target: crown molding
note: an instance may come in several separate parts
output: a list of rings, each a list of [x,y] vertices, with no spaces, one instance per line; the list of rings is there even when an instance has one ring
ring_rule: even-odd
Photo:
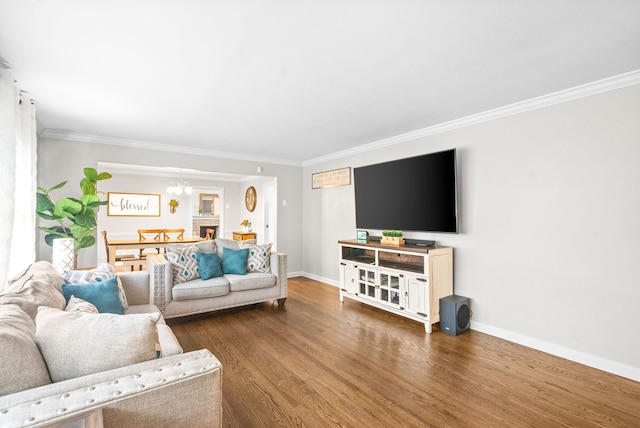
[[[264,157],[255,157],[237,153],[211,150],[157,143],[145,141],[93,135],[53,129],[44,129],[39,135],[42,137],[88,143],[103,144],[120,146],[150,150],[155,150],[211,157],[275,164],[290,166],[302,166],[301,162],[284,159]]]
[[[334,160],[409,141],[428,136],[438,134],[472,125],[534,110],[597,94],[614,90],[640,83],[640,70],[635,70],[630,72],[593,82],[516,103],[446,122],[403,134],[312,159],[302,162],[303,167],[309,166],[328,161]]]
[[[249,156],[245,154],[202,149],[118,138],[92,135],[53,129],[44,129],[39,135],[43,137],[100,144],[104,144],[188,154],[282,165],[304,167],[363,153],[373,150],[469,126],[562,103],[633,85],[640,83],[640,69],[619,75],[545,95],[439,124],[359,146],[300,162],[286,159]]]

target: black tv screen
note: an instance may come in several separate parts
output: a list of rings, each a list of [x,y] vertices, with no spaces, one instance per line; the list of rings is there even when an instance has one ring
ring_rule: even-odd
[[[361,167],[354,168],[354,182],[356,217],[356,228],[369,229],[440,232],[458,233],[456,167],[456,149],[450,150]]]

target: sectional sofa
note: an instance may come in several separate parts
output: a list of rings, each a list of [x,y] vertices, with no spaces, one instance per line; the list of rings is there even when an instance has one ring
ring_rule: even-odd
[[[36,262],[11,280],[0,294],[0,426],[4,428],[15,427],[42,427],[58,423],[62,426],[86,426],[75,420],[88,413],[101,417],[105,427],[123,427],[149,428],[185,426],[221,427],[222,407],[222,367],[217,358],[206,349],[184,353],[152,300],[148,272],[131,272],[119,274],[120,283],[115,291],[119,299],[126,298],[124,315],[86,313],[84,302],[73,297],[67,301],[63,291],[64,278],[47,262]],[[110,287],[114,281],[106,280]]]

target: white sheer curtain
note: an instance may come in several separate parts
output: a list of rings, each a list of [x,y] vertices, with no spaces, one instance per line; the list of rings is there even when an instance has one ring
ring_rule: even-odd
[[[0,243],[0,290],[4,288],[7,278],[11,276],[35,260],[36,219],[35,212],[36,170],[36,150],[37,146],[35,108],[31,99],[25,96],[15,84],[11,70],[0,68]]]

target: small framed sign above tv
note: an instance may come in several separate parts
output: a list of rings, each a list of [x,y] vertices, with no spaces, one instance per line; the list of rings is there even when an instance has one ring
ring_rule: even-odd
[[[443,232],[458,233],[457,177],[456,168],[456,148],[445,151],[354,168],[354,181],[356,224],[357,229],[392,229],[408,231]]]
[[[344,168],[312,174],[312,189],[316,189],[342,186],[351,184],[351,167],[346,167]]]

